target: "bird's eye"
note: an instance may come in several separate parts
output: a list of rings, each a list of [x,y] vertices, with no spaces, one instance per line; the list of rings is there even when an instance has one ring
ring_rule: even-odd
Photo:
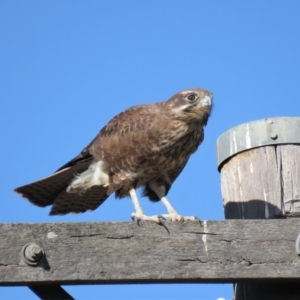
[[[188,100],[193,101],[196,99],[196,95],[194,94],[189,94],[187,97]]]

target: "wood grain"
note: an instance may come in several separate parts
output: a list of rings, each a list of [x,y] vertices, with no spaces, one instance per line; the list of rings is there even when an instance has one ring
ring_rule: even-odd
[[[228,162],[224,164],[221,170],[221,186],[223,201],[225,208],[226,219],[233,218],[255,219],[274,218],[284,215],[296,215],[300,213],[300,146],[296,145],[272,145],[253,149],[241,153],[231,158]]]
[[[286,220],[246,220],[204,221],[200,227],[199,222],[190,222],[186,224],[167,224],[170,234],[163,227],[148,222],[139,226],[134,223],[56,223],[34,224],[0,224],[0,284],[5,285],[62,284],[121,283],[139,283],[170,282],[174,283],[197,282],[249,282],[257,281],[261,282],[280,281],[289,279],[300,280],[300,260],[295,251],[295,241],[298,235],[300,227],[300,220],[296,219]],[[38,267],[32,267],[27,265],[22,261],[21,254],[22,247],[32,241],[45,249],[46,261]]]
[[[281,166],[282,188],[282,192],[284,207],[284,212],[287,214],[300,214],[300,145],[284,145],[279,147],[280,151],[278,153],[279,161]]]

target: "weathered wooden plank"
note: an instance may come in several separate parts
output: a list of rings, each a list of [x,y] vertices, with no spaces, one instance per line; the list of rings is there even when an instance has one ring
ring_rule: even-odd
[[[169,234],[164,227],[149,223],[138,226],[134,223],[56,223],[34,224],[0,224],[0,285],[31,285],[35,283],[60,284],[122,283],[187,282],[219,282],[264,281],[289,279],[300,280],[300,260],[295,251],[295,241],[300,229],[300,219],[289,220],[247,220],[203,221],[202,226],[197,222],[190,222],[186,224],[168,224]],[[46,255],[46,261],[41,267],[32,267],[25,264],[21,258],[21,248],[29,242],[33,242],[44,248]]]
[[[281,168],[282,178],[282,190],[284,210],[285,213],[298,214],[300,213],[300,145],[280,145],[277,150],[279,154],[278,157]]]
[[[300,214],[300,145],[272,145],[253,149],[240,153],[232,158],[224,164],[221,170],[221,188],[225,209],[226,218],[237,218],[237,214],[242,218],[248,219],[255,218],[260,219],[277,217],[283,214]]]
[[[239,154],[230,159],[222,168],[221,173],[221,186],[224,206],[226,207],[225,213],[227,218],[234,218],[237,213],[246,219],[253,218],[253,211],[256,212],[255,218],[260,219],[268,218],[281,213],[281,191],[280,178],[276,162],[276,154],[273,146],[267,146],[254,149]],[[251,205],[248,204],[251,200]]]

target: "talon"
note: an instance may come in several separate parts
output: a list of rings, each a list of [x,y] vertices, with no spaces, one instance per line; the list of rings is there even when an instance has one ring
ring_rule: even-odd
[[[166,230],[168,233],[169,234],[170,234],[169,230],[166,225],[165,222],[166,222],[166,218],[165,218],[162,216],[158,216],[158,217],[160,221],[160,223],[158,223],[158,225],[163,226]]]
[[[141,220],[135,216],[131,216],[132,221],[137,223],[138,226],[140,226],[140,222]]]
[[[163,223],[167,221],[166,218],[161,215],[159,215],[158,218],[161,223]]]

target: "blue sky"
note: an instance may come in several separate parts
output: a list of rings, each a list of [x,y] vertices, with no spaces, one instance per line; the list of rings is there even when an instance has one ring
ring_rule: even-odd
[[[48,217],[49,208],[43,209],[36,207],[12,192],[13,188],[47,176],[79,153],[111,118],[124,109],[136,104],[165,100],[180,90],[193,87],[202,87],[214,92],[214,110],[205,131],[205,140],[174,184],[169,194],[169,200],[182,215],[196,215],[202,219],[219,220],[224,218],[215,151],[216,140],[221,133],[236,125],[261,118],[299,115],[300,61],[300,1],[291,1],[233,1],[190,0],[182,1],[129,1],[46,1],[21,1],[1,0],[0,6],[0,112],[2,165],[0,199],[0,222],[58,222],[129,221],[133,207],[130,199],[116,200],[112,196],[96,211],[79,215],[60,217]],[[228,284],[209,285],[205,284],[170,285],[72,286],[64,288],[76,299],[193,299],[208,300],[222,297],[228,300],[232,298],[232,286]],[[24,287],[0,288],[0,299],[38,299],[30,290]],[[165,212],[161,203],[154,204],[143,198],[141,202],[144,211],[149,215]]]

